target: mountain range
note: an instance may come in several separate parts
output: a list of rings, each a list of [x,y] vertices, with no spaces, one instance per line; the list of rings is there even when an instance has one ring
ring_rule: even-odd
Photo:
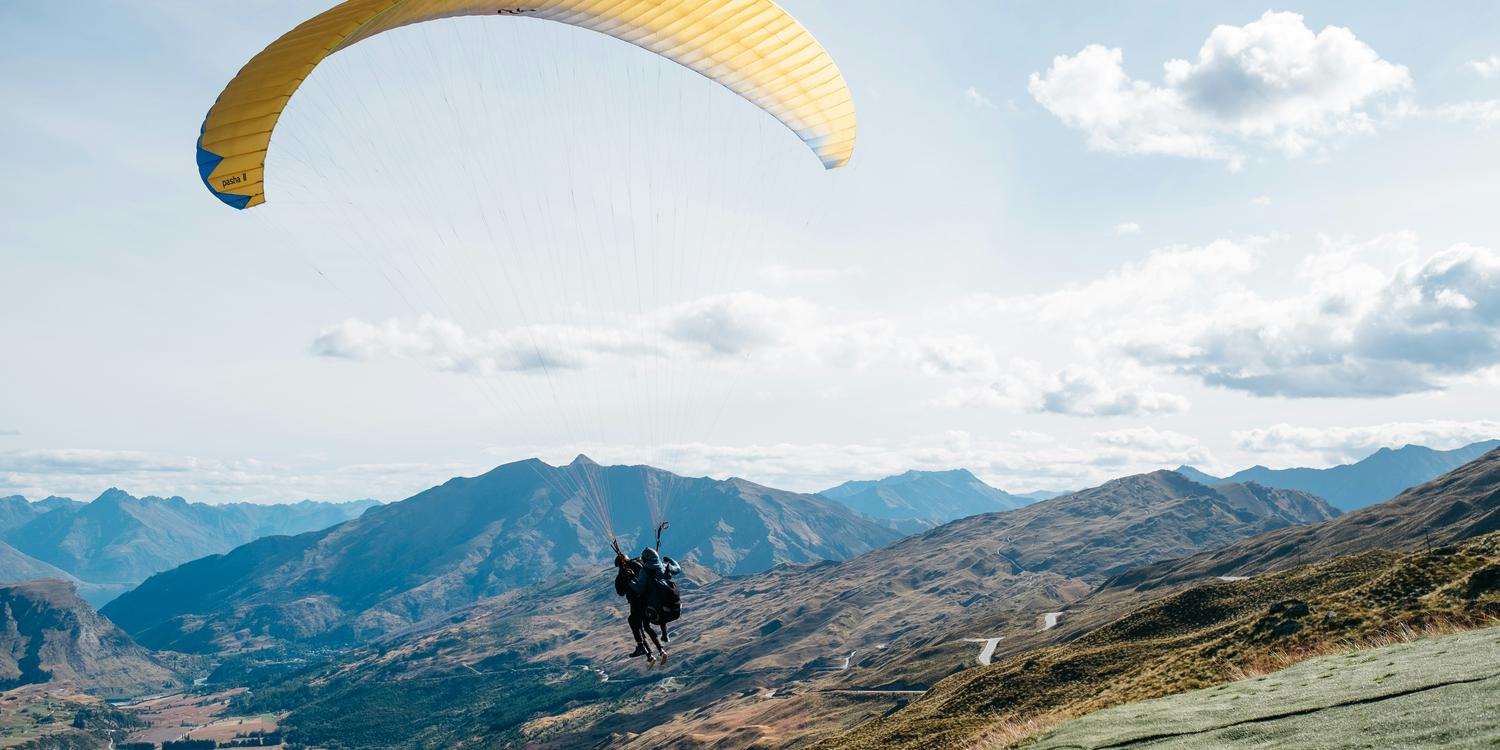
[[[228,503],[215,505],[188,502],[182,498],[136,497],[113,487],[88,504],[56,496],[32,503],[17,495],[0,499],[0,582],[13,582],[48,577],[72,580],[85,599],[98,606],[156,573],[208,554],[222,553],[260,537],[298,533],[324,528],[354,517],[378,503],[372,500],[337,503],[307,501],[283,504]]]
[[[897,539],[894,531],[827,498],[772,489],[740,479],[687,478],[644,466],[602,467],[582,456],[567,466],[554,467],[534,459],[504,465],[478,477],[456,479],[331,528],[290,537],[271,537],[158,574],[106,606],[103,612],[148,647],[191,651],[220,650],[282,642],[355,644],[492,596],[585,569],[591,577],[605,576],[612,554],[607,541],[589,524],[581,495],[567,489],[587,483],[609,500],[613,529],[627,550],[652,539],[648,501],[671,505],[665,551],[713,576],[758,573],[780,564],[849,558]]]
[[[689,478],[642,466],[600,466],[582,457],[563,467],[527,460],[447,483],[323,530],[264,538],[163,571],[105,607],[103,613],[147,647],[204,653],[223,663],[215,680],[254,679],[248,712],[284,714],[289,740],[333,748],[458,747],[477,735],[498,746],[749,747],[801,745],[824,738],[828,747],[910,747],[971,742],[1003,715],[1030,722],[1044,708],[1060,718],[1225,678],[1244,659],[1269,659],[1299,646],[1299,632],[1334,641],[1377,633],[1383,623],[1500,615],[1494,596],[1500,533],[1499,449],[1383,503],[1345,514],[1311,493],[1248,482],[1204,484],[1172,470],[1131,476],[1017,508],[962,517],[908,537],[830,497],[780,491],[741,480]],[[673,628],[671,664],[657,675],[627,657],[624,602],[614,595],[608,549],[585,513],[584,481],[612,501],[611,526],[628,549],[650,538],[649,502],[672,506],[662,550],[683,561],[684,616]],[[986,493],[967,472],[916,472],[889,480],[841,486],[889,508],[953,507]],[[1285,600],[1299,597],[1313,610],[1287,615]],[[20,676],[29,645],[10,646]]]
[[[1271,469],[1258,465],[1223,478],[1211,476],[1190,466],[1179,467],[1177,471],[1196,481],[1211,484],[1222,482],[1256,482],[1266,486],[1300,490],[1318,495],[1345,512],[1387,500],[1405,490],[1467,463],[1500,446],[1500,440],[1486,440],[1450,450],[1438,450],[1416,445],[1407,445],[1398,449],[1382,448],[1358,462],[1324,469],[1303,468]]]
[[[1127,572],[1108,582],[1103,591],[1127,589],[1146,590],[1224,576],[1249,576],[1372,549],[1408,550],[1435,547],[1500,530],[1500,449],[1495,449],[1433,480],[1410,489],[1385,502],[1355,511],[1325,523],[1276,531],[1176,560],[1165,560]]]
[[[910,533],[971,515],[1019,508],[1039,498],[1014,495],[988,485],[963,468],[946,471],[912,471],[878,480],[850,481],[818,493],[838,501],[870,517],[891,522],[896,528]]]
[[[530,736],[524,744],[537,747],[571,747],[608,740],[615,747],[660,747],[727,742],[741,692],[770,678],[781,685],[860,667],[887,654],[927,652],[936,636],[956,631],[983,633],[978,623],[1031,620],[1029,612],[1063,608],[1115,572],[1152,560],[1221,545],[1265,530],[1331,518],[1338,511],[1306,493],[1253,486],[1206,487],[1169,471],[1125,478],[1011,511],[971,516],[845,560],[781,565],[757,574],[725,578],[689,571],[684,618],[675,629],[672,672],[689,679],[660,710],[590,713],[590,722],[560,728],[545,744]],[[292,723],[324,729],[303,738],[314,745],[331,741],[356,714],[362,722],[369,712],[336,716],[323,709],[372,705],[440,679],[578,664],[620,669],[628,641],[623,610],[604,568],[582,576],[560,578],[484,600],[378,641],[370,651],[332,667],[315,703],[323,708],[293,715]],[[410,719],[386,740],[398,747],[416,731],[434,730],[428,719]],[[449,709],[479,715],[489,710],[481,701],[499,699],[482,690]],[[742,730],[729,747],[747,743],[776,744],[774,738]],[[153,627],[118,621],[149,644],[157,641]],[[699,717],[663,723],[667,714]],[[198,613],[193,618],[212,620],[219,615]],[[963,660],[952,660],[947,671],[961,667]],[[105,610],[129,603],[134,593]]]

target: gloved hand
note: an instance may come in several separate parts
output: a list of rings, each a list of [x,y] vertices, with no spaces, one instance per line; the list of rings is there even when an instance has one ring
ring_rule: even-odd
[[[626,563],[627,559],[623,553],[617,553],[615,559],[614,564],[620,568],[624,568]]]

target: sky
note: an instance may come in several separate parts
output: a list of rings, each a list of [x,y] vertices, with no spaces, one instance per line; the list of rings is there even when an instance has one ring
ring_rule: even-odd
[[[327,2],[130,1],[125,3],[0,3],[0,299],[0,494],[94,496],[107,487],[204,501],[396,498],[532,454],[563,463],[577,454],[807,491],[906,470],[964,467],[1006,491],[1062,490],[1183,463],[1226,473],[1249,466],[1330,466],[1411,442],[1444,449],[1500,435],[1500,140],[1500,5],[1395,3],[943,3],[940,13],[912,14],[910,3],[784,1],[837,61],[859,109],[859,142],[850,166],[829,172],[776,120],[694,74],[606,36],[530,18],[462,18],[391,32],[328,58],[293,98],[271,144],[267,205],[237,213],[204,192],[191,155],[203,114],[241,64]]]

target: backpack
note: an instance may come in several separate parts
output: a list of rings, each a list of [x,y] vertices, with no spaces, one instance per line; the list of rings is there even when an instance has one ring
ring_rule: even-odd
[[[640,570],[640,566],[638,562],[634,560],[629,560],[626,565],[618,570],[614,582],[616,595],[624,597],[628,595],[630,582],[637,576]]]
[[[652,575],[643,603],[645,621],[655,624],[662,624],[674,621],[680,617],[680,595],[676,582],[670,579]]]

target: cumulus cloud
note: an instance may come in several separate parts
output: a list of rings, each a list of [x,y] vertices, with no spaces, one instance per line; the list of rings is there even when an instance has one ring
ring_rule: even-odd
[[[751,293],[737,293],[700,299],[674,306],[660,313],[662,330],[672,339],[697,345],[718,354],[741,354],[750,350],[785,344],[799,331],[804,331],[820,314],[813,304],[797,299],[777,299]]]
[[[1307,265],[1332,276],[1312,279],[1312,288],[1303,295],[1284,299],[1242,298],[1234,305],[1220,304],[1210,314],[1176,323],[1166,322],[1144,335],[1122,335],[1121,348],[1143,363],[1166,366],[1210,383],[1262,395],[1301,397],[1377,397],[1440,389],[1448,379],[1500,364],[1500,254],[1486,248],[1458,245],[1437,253],[1404,261],[1387,275],[1340,252],[1312,258]]]
[[[437,370],[485,375],[592,368],[645,357],[684,361],[727,361],[736,358],[790,359],[804,363],[861,369],[879,359],[898,356],[912,342],[897,335],[889,322],[878,319],[851,319],[827,307],[798,298],[778,298],[750,292],[738,292],[692,300],[629,316],[612,316],[609,322],[590,327],[550,324],[474,333],[454,322],[425,314],[413,321],[391,320],[379,323],[350,319],[322,330],[310,347],[319,356],[362,361],[411,360]]]
[[[1284,423],[1236,432],[1232,436],[1240,447],[1263,455],[1297,457],[1317,463],[1338,463],[1359,460],[1380,448],[1397,448],[1411,443],[1441,450],[1455,448],[1475,442],[1500,438],[1500,422],[1489,420],[1462,421],[1431,420],[1414,422],[1397,422],[1351,427],[1344,426],[1324,427],[1298,426]]]
[[[947,336],[914,340],[908,351],[908,361],[925,374],[937,376],[963,376],[992,377],[1000,371],[999,359],[989,344],[973,336]]]
[[[1184,397],[1159,391],[1143,384],[1132,383],[1119,377],[1118,373],[1105,374],[1097,370],[1075,365],[1064,368],[1055,375],[1048,387],[1041,391],[1041,411],[1081,416],[1157,415],[1183,412],[1189,404]]]
[[[486,375],[507,371],[560,370],[581,368],[602,356],[610,354],[651,353],[650,347],[630,337],[625,330],[595,330],[566,326],[535,326],[473,335],[454,322],[424,314],[412,323],[393,319],[379,324],[351,318],[324,329],[313,342],[311,351],[320,356],[355,360],[406,359],[424,361],[437,369]]]
[[[1140,322],[1177,317],[1183,309],[1208,304],[1229,288],[1227,284],[1255,268],[1263,247],[1272,238],[1252,238],[1243,241],[1217,240],[1202,246],[1169,246],[1152,251],[1145,260],[1127,263],[1096,280],[1072,284],[1054,292],[1009,298],[977,296],[966,303],[977,310],[988,308],[999,313],[1011,315],[1029,314],[1051,322],[1097,323],[1109,329],[1111,321],[1127,318]]]
[[[1195,60],[1167,60],[1161,84],[1133,79],[1125,72],[1123,50],[1093,44],[1074,55],[1058,55],[1045,73],[1032,73],[1028,88],[1034,99],[1066,124],[1087,134],[1091,149],[1127,154],[1155,154],[1225,161],[1237,169],[1252,152],[1268,151],[1294,158],[1319,148],[1337,136],[1373,132],[1378,116],[1372,106],[1411,87],[1406,67],[1388,62],[1346,28],[1330,26],[1315,34],[1297,13],[1271,12],[1244,26],[1218,25],[1200,48]]]
[[[1254,284],[1266,246],[1280,239],[1220,240],[1201,247],[1168,247],[1095,280],[1045,294],[1010,298],[973,298],[960,308],[970,315],[1029,316],[1076,335],[1084,346],[1152,370],[1194,377],[1205,383],[1269,397],[1380,397],[1435,390],[1500,366],[1500,252],[1461,243],[1439,252],[1424,252],[1413,235],[1396,233],[1363,244],[1328,241],[1292,269],[1276,269],[1275,275],[1293,283],[1293,291],[1268,294]]]
[[[1140,368],[1123,365],[1106,372],[1084,365],[1070,365],[1054,372],[1045,372],[1033,362],[1018,360],[991,382],[953,387],[936,403],[949,407],[995,407],[1037,413],[1048,413],[1083,417],[1154,416],[1184,412],[1190,405],[1185,397],[1158,390],[1150,384],[1149,377]]]
[[[1124,222],[1116,225],[1114,229],[1116,235],[1124,236],[1125,235],[1133,235],[1138,234],[1142,231],[1142,227],[1137,222]]]
[[[555,325],[479,333],[471,332],[453,322],[426,316],[410,322],[398,320],[375,323],[352,319],[327,328],[313,342],[312,351],[320,356],[363,361],[397,360],[414,361],[437,371],[489,374],[614,367],[641,357],[735,367],[747,360],[860,371],[876,365],[942,380],[934,404],[952,407],[982,407],[1086,417],[1145,416],[1179,413],[1189,408],[1186,398],[1155,388],[1152,375],[1128,361],[1110,363],[1107,374],[1096,365],[1076,364],[1049,371],[1026,359],[1004,360],[991,339],[966,333],[930,333],[950,329],[934,322],[916,328],[877,318],[856,318],[808,300],[740,292],[687,301],[616,321],[598,330]],[[1127,289],[1105,293],[1105,281],[1092,286],[1096,303],[1118,295],[1121,303],[1140,300],[1141,294]],[[1138,273],[1206,263],[1163,255]],[[1083,307],[1073,302],[1057,302],[1075,313]]]
[[[1482,60],[1469,61],[1466,66],[1482,77],[1488,79],[1500,74],[1500,55],[1492,55]]]

